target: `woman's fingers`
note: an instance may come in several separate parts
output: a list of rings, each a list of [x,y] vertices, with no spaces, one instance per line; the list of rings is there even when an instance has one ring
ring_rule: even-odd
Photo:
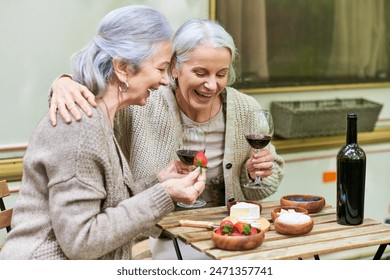
[[[206,184],[205,185],[206,179],[206,170],[205,172],[204,168],[198,177],[197,181],[194,184],[195,187],[198,191],[198,195],[202,193],[204,191]]]
[[[65,123],[69,124],[70,122],[71,124],[72,118],[70,116],[68,109],[70,107],[72,107],[72,105],[69,105],[63,102],[59,102],[57,105],[57,109]]]
[[[66,98],[66,106],[72,116],[76,121],[80,121],[82,117],[82,115],[80,109],[85,112],[86,115],[90,117],[92,116],[92,113],[91,106],[96,107],[97,105],[95,101],[95,97],[85,86],[79,85],[78,84],[77,90],[74,90],[69,94],[64,95],[64,98]],[[77,104],[78,106],[75,105]]]
[[[91,92],[89,91],[87,87],[80,85],[81,89],[81,92],[84,97],[92,107],[96,107],[97,105],[95,98],[95,95]]]
[[[53,126],[56,126],[57,122],[56,113],[57,115],[57,106],[52,104],[51,103],[49,110],[49,115],[50,121]]]
[[[89,116],[93,115],[92,114],[91,106],[96,107],[97,105],[95,100],[95,96],[84,86],[77,83],[71,79],[67,78],[61,78],[56,80],[52,83],[52,87],[53,93],[50,102],[50,107],[49,114],[51,123],[52,123],[54,127],[57,123],[57,110],[65,123],[71,123],[72,119],[73,118],[78,121],[82,119],[82,114],[80,108]]]
[[[174,202],[181,202],[185,203],[190,204],[194,203],[198,196],[204,191],[206,178],[206,171],[203,169],[201,173],[199,167],[184,177],[180,179],[170,179],[166,181],[162,182],[162,184],[171,197]]]
[[[92,112],[91,107],[95,107],[97,106],[96,102],[95,97],[85,86],[80,85],[79,87],[81,95],[79,93],[75,94],[73,94],[74,100],[74,101],[87,115],[88,116],[92,116]],[[75,118],[76,120],[76,116],[74,116]],[[81,119],[81,114],[80,117]]]

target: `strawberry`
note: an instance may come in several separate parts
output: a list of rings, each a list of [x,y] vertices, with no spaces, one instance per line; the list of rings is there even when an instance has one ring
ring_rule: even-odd
[[[251,227],[251,225],[247,223],[241,222],[236,222],[233,226],[237,232],[242,233],[240,234],[250,235]]]
[[[251,227],[250,230],[250,235],[253,235],[258,233],[257,229],[255,227]]]
[[[207,169],[208,160],[205,155],[203,150],[201,150],[195,155],[194,160],[194,162],[193,162],[195,166],[200,167],[200,173],[202,170],[202,168],[206,168]]]
[[[233,223],[229,220],[223,220],[220,224],[219,230],[220,228],[221,232],[226,234],[231,235],[233,227]]]

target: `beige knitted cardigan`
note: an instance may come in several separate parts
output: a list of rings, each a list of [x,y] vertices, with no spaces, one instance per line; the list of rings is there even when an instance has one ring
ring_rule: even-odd
[[[70,125],[64,124],[60,117],[57,127],[52,127],[47,113],[38,125],[31,138],[24,159],[23,181],[12,219],[12,228],[0,253],[0,259],[131,259],[131,251],[132,239],[141,232],[149,229],[168,213],[174,210],[174,204],[162,185],[158,184],[156,176],[133,182],[131,173],[113,135],[111,128],[100,110],[95,110],[91,119],[85,116],[81,122],[74,122]]]
[[[115,124],[115,133],[119,143],[128,161],[135,180],[147,177],[159,171],[172,159],[177,159],[175,152],[175,147],[178,135],[177,128],[180,123],[180,112],[173,92],[167,87],[160,87],[160,89],[151,94],[145,106],[131,106],[118,112]],[[244,134],[245,111],[251,108],[260,108],[259,104],[255,99],[232,88],[228,88],[222,94],[226,122],[225,133],[225,148],[223,162],[223,171],[225,186],[225,203],[230,196],[237,199],[260,200],[265,198],[276,192],[283,177],[283,159],[276,153],[275,148],[272,144],[268,145],[275,158],[274,174],[263,180],[272,186],[267,190],[249,190],[241,186],[249,180],[245,164],[250,155],[251,149],[247,143]]]

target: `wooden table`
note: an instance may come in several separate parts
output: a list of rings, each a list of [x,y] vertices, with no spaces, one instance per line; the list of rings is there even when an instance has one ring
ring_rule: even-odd
[[[246,251],[229,251],[216,249],[211,239],[211,230],[200,228],[188,227],[180,226],[179,220],[185,219],[203,221],[212,221],[218,223],[227,216],[227,211],[225,206],[221,207],[194,209],[195,210],[176,211],[171,213],[159,222],[158,226],[163,229],[163,233],[172,240],[175,247],[178,259],[182,259],[180,251],[176,240],[179,239],[196,249],[215,259],[241,259],[245,260],[258,259],[268,259],[273,260],[311,258],[319,259],[319,255],[332,253],[359,248],[374,246],[379,246],[373,259],[380,259],[385,250],[387,245],[390,245],[390,225],[379,222],[369,218],[365,219],[363,224],[356,226],[347,226],[339,225],[336,220],[336,209],[328,204],[320,213],[311,214],[314,220],[314,226],[311,232],[305,235],[299,236],[288,236],[277,233],[274,229],[270,214],[272,209],[279,206],[279,201],[262,202],[263,207],[261,216],[267,218],[271,223],[270,230],[265,233],[265,239],[262,245],[254,249]]]

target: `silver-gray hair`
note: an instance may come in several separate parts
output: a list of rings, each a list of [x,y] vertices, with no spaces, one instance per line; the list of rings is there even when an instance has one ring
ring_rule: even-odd
[[[228,72],[228,78],[227,85],[231,85],[235,82],[236,76],[234,67],[234,63],[237,53],[234,41],[231,35],[217,22],[205,19],[192,19],[185,22],[175,33],[173,39],[173,57],[172,61],[176,69],[180,69],[182,63],[188,60],[189,53],[199,46],[201,45],[208,44],[216,48],[227,48],[231,54],[231,59]],[[170,88],[177,89],[177,84],[175,80],[172,76],[172,72],[168,68],[168,73],[170,81]]]
[[[128,69],[135,72],[138,71],[144,61],[155,54],[156,50],[156,44],[165,41],[171,41],[173,34],[172,29],[164,15],[156,10],[146,6],[138,5],[132,5],[113,10],[108,13],[101,21],[98,27],[97,34],[93,40],[84,48],[73,56],[73,62],[74,80],[84,85],[93,93],[97,96],[106,90],[109,81],[114,75],[112,60],[115,59],[122,61],[128,64]]]

